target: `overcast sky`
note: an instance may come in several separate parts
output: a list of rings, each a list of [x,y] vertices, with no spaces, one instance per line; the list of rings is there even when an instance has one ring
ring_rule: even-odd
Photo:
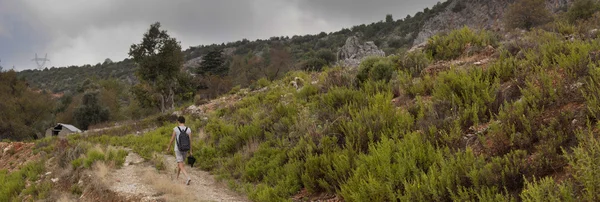
[[[7,69],[14,65],[16,70],[37,68],[31,60],[36,52],[41,58],[47,52],[49,61],[46,66],[60,67],[71,65],[96,64],[109,57],[114,61],[120,61],[127,57],[127,53],[131,44],[140,42],[143,34],[153,22],[160,22],[170,35],[178,39],[184,49],[199,45],[235,41],[245,38],[252,40],[259,38],[264,39],[274,36],[291,36],[335,31],[355,25],[383,20],[386,14],[393,14],[395,19],[402,18],[409,14],[413,15],[426,7],[431,7],[440,0],[168,0],[0,0],[0,64]]]

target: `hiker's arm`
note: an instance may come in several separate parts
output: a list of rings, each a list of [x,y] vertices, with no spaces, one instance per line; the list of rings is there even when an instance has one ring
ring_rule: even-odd
[[[173,132],[172,136],[168,145],[167,152],[170,150],[171,146],[173,143],[174,139],[176,135],[176,134],[177,133]]]

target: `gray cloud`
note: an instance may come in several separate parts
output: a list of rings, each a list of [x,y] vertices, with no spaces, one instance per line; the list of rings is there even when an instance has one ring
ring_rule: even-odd
[[[156,0],[98,0],[92,1],[70,0],[51,1],[45,0],[0,0],[0,53],[1,65],[8,67],[15,65],[18,70],[35,68],[35,64],[30,61],[35,53],[42,55],[46,52],[51,60],[49,66],[61,66],[91,64],[103,61],[106,57],[116,61],[126,58],[129,46],[141,40],[142,35],[152,22],[159,21],[170,34],[182,42],[182,48],[198,45],[234,41],[244,38],[250,39],[265,38],[273,36],[313,34],[322,31],[330,32],[360,24],[383,20],[386,14],[393,14],[396,18],[400,18],[436,4],[436,0],[374,0],[370,1],[352,0],[177,0],[170,1]]]

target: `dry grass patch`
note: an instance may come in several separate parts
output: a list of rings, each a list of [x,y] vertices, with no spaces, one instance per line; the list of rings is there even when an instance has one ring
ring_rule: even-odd
[[[184,185],[179,181],[174,181],[167,178],[163,175],[151,170],[146,170],[142,176],[142,181],[147,184],[151,185],[158,193],[156,194],[164,195],[165,197],[174,201],[193,201],[194,199],[193,195],[186,190]],[[184,177],[179,179],[184,179]]]

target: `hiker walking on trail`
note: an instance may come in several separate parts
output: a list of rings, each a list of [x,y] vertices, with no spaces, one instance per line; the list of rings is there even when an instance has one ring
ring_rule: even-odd
[[[182,170],[187,179],[185,184],[188,185],[190,184],[191,180],[185,168],[184,160],[188,153],[192,153],[191,144],[191,129],[185,126],[185,119],[182,115],[177,118],[178,126],[174,128],[171,139],[168,146],[167,153],[173,144],[174,139],[175,141],[174,148],[176,159],[178,165],[177,180]]]

